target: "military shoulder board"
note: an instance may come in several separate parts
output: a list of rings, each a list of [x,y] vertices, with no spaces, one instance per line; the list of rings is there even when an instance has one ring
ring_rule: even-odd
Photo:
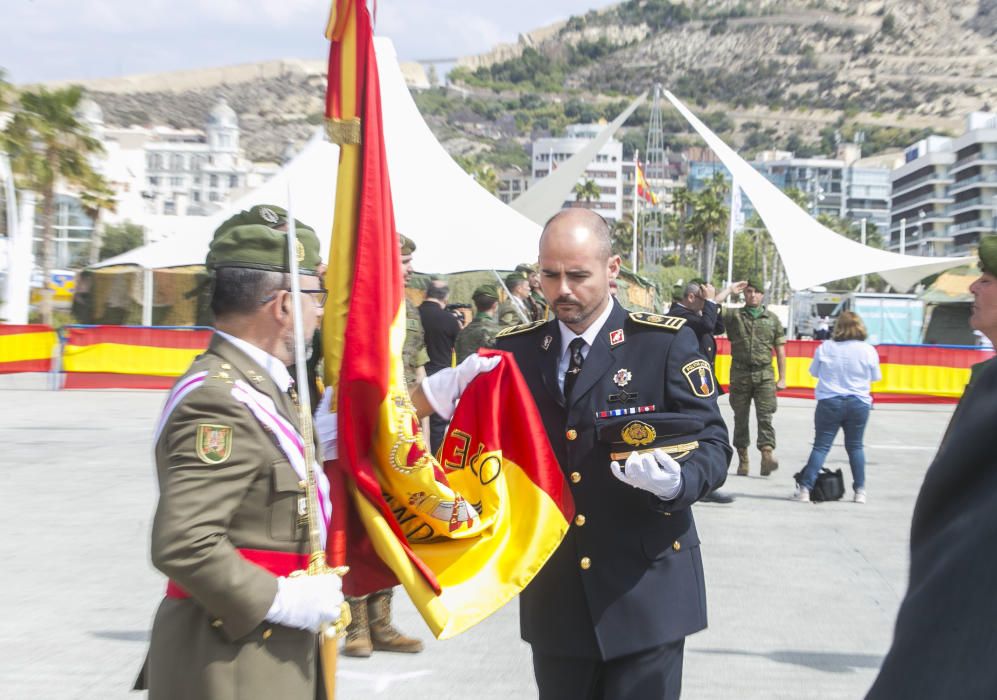
[[[686,319],[678,317],[642,312],[631,312],[630,319],[635,322],[640,324],[664,329],[673,331],[677,331],[685,325]]]
[[[539,320],[534,322],[508,327],[497,333],[496,338],[506,337],[532,331],[546,324],[545,320]]]

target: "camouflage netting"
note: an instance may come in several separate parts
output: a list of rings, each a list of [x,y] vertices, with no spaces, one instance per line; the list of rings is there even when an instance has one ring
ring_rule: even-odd
[[[136,325],[142,324],[143,270],[135,266],[123,265],[83,270],[78,277],[72,310],[76,322],[86,324]],[[211,325],[211,318],[204,266],[179,267],[153,270],[153,325],[164,326]],[[624,270],[618,282],[620,301],[630,310],[658,310],[660,306],[655,288],[648,282]],[[449,302],[471,304],[472,290],[483,284],[498,284],[494,271],[473,271],[440,276],[448,281],[451,291]],[[418,306],[424,299],[424,292],[430,276],[415,274],[406,290],[407,297]],[[510,271],[497,271],[503,280]],[[501,297],[505,299],[505,292],[499,287]],[[467,311],[468,319],[474,314]]]
[[[144,279],[143,269],[133,266],[114,266],[104,268],[84,270],[79,277],[72,310],[76,322],[88,324],[136,325],[142,324],[142,307]],[[158,326],[180,326],[207,325],[211,319],[203,288],[206,277],[203,265],[153,270],[153,300],[152,323]]]

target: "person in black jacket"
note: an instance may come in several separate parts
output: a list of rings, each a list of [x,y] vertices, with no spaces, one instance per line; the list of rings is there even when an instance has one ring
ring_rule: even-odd
[[[426,349],[430,361],[425,366],[426,375],[431,376],[443,369],[455,365],[454,356],[456,339],[462,327],[460,322],[455,315],[446,309],[449,293],[449,288],[445,280],[433,279],[428,283],[425,300],[419,307],[419,313],[424,332]],[[430,417],[430,447],[434,454],[442,443],[448,422],[434,413]]]
[[[997,698],[997,559],[993,555],[997,532],[997,375],[997,357],[973,366],[969,383],[955,411],[937,453],[926,474],[915,505],[910,536],[910,572],[908,588],[897,617],[893,643],[866,700],[892,700],[900,698]],[[982,239],[979,249],[981,276],[969,287],[974,297],[970,325],[997,343],[997,235]]]
[[[612,254],[608,225],[597,213],[581,208],[564,210],[549,221],[540,239],[541,285],[556,318],[504,329],[497,338],[497,348],[512,353],[523,373],[573,497],[576,515],[564,540],[520,597],[521,635],[532,646],[534,670],[541,700],[580,698],[623,700],[673,699],[680,696],[685,637],[707,625],[702,558],[691,506],[724,482],[732,453],[725,424],[718,409],[713,371],[683,319],[649,313],[629,313],[609,296],[609,281],[619,274],[620,256]]]
[[[712,285],[701,280],[694,279],[682,287],[680,295],[673,302],[669,310],[670,315],[685,319],[688,327],[692,329],[697,337],[700,349],[707,358],[715,373],[716,344],[715,335],[722,335],[725,331],[719,307],[729,295],[742,292],[748,282],[735,282],[718,292]],[[733,503],[734,497],[715,490],[701,500],[723,504]],[[722,388],[718,387],[718,392],[722,392]]]

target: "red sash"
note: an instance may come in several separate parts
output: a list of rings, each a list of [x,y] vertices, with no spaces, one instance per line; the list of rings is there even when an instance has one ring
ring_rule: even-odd
[[[245,559],[277,576],[287,576],[294,571],[307,568],[310,555],[266,550],[244,549],[241,548],[237,550]],[[179,584],[169,579],[166,591],[166,597],[176,599],[184,599],[190,596]]]

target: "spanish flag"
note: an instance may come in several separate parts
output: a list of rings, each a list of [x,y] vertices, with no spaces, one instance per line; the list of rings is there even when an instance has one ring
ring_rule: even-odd
[[[561,542],[573,512],[568,491],[531,397],[511,357],[504,357],[497,368],[471,382],[459,405],[438,462],[428,451],[404,379],[401,354],[406,328],[404,291],[382,128],[379,84],[370,17],[365,1],[336,0],[326,32],[331,41],[326,117],[330,136],[341,147],[330,260],[326,280],[330,295],[323,326],[326,383],[335,387],[339,417],[339,460],[326,466],[337,492],[328,555],[333,564],[347,563],[352,569],[343,585],[347,594],[363,594],[401,581],[436,637],[451,637],[482,620],[523,589]]]
[[[642,198],[647,202],[654,205],[658,204],[659,200],[657,196],[651,189],[645,177],[643,170],[638,162],[636,165],[636,183],[638,196]]]

